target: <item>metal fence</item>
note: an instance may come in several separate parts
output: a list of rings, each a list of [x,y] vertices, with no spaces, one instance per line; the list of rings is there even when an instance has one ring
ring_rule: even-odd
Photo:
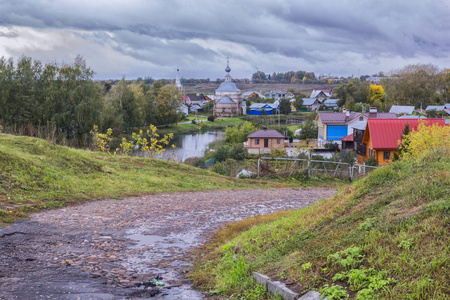
[[[352,180],[356,178],[362,177],[374,170],[374,169],[378,167],[353,165],[348,163],[340,162],[293,158],[260,157],[258,161],[257,171],[258,177],[262,177],[274,175],[287,175],[288,177],[301,175],[309,178],[312,176],[322,176],[324,175],[335,178],[346,178]]]

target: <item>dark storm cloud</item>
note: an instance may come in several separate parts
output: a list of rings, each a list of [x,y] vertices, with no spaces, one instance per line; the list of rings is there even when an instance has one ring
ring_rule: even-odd
[[[255,65],[264,65],[268,72],[285,70],[294,63],[305,68],[320,67],[319,72],[349,72],[352,64],[359,63],[363,65],[379,64],[384,69],[383,62],[395,58],[402,62],[417,57],[440,58],[444,63],[448,62],[450,27],[448,2],[439,0],[395,1],[386,0],[370,1],[226,1],[146,1],[142,0],[120,1],[46,1],[30,0],[14,1],[0,2],[0,26],[12,27],[16,26],[32,28],[36,30],[59,30],[69,31],[82,39],[72,42],[93,49],[97,45],[105,51],[110,49],[129,63],[130,59],[136,62],[142,61],[160,67],[182,63],[187,68],[198,68],[191,74],[197,74],[199,69],[208,77],[206,70],[219,57],[230,55],[248,72],[252,72]],[[0,37],[17,37],[10,31],[5,31],[0,29]],[[213,70],[214,75],[221,76],[223,65]],[[88,47],[84,42],[92,44]]]

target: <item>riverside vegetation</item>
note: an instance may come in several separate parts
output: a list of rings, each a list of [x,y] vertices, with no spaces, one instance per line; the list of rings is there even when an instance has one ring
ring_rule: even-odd
[[[412,132],[406,138],[408,142],[407,150],[398,161],[377,170],[350,186],[346,186],[334,197],[302,210],[280,212],[273,215],[255,217],[229,225],[214,235],[214,240],[198,251],[199,256],[191,277],[200,289],[209,292],[219,298],[246,299],[270,299],[263,287],[256,284],[252,277],[252,272],[256,271],[285,282],[291,288],[303,294],[310,290],[316,290],[331,299],[447,299],[450,292],[450,237],[449,233],[450,219],[450,128],[422,127],[416,132]]]

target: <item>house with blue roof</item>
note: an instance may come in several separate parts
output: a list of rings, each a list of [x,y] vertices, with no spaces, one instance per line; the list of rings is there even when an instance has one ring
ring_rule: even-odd
[[[324,105],[326,110],[339,110],[339,106],[337,104],[340,99],[328,99],[324,101],[323,104]]]
[[[264,114],[269,115],[276,114],[279,108],[279,104],[277,100],[276,102],[272,103],[254,103],[250,106],[248,111],[247,112],[248,115],[262,115]]]

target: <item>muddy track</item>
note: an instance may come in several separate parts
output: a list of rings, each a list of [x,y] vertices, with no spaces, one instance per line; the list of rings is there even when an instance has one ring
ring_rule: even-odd
[[[334,194],[336,190],[316,189],[272,189],[268,190],[219,190],[155,195],[119,200],[104,200],[66,208],[36,213],[31,218],[0,229],[0,299],[201,299],[202,295],[193,289],[183,278],[190,266],[190,251],[203,242],[213,232],[225,224],[260,214],[269,214],[276,211],[302,208],[312,204],[321,198],[326,199]],[[158,274],[165,286],[156,286],[151,282]]]

